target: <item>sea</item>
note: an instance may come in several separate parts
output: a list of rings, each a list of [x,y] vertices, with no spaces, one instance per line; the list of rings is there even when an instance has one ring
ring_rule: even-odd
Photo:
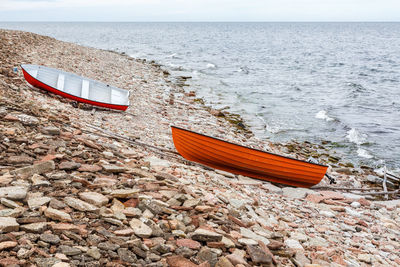
[[[358,166],[365,164],[378,168],[386,165],[392,169],[400,169],[400,23],[342,23],[226,22],[153,22],[109,22],[0,22],[0,28],[28,31],[87,46],[121,52],[133,57],[156,61],[175,76],[191,76],[188,90],[195,90],[198,98],[203,98],[207,105],[241,115],[254,133],[260,138],[276,142],[307,141],[328,146],[338,155]]]

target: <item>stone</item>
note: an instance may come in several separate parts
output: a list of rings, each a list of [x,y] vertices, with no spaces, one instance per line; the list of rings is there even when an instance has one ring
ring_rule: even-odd
[[[0,251],[16,247],[18,244],[17,242],[11,241],[3,241],[5,242],[0,242]]]
[[[284,244],[289,248],[294,249],[298,249],[302,250],[304,249],[302,245],[299,242],[299,241],[292,239],[289,239],[285,240]]]
[[[257,264],[271,264],[272,262],[272,257],[264,252],[257,244],[257,246],[247,245],[246,248],[247,252],[249,255],[253,263]]]
[[[238,242],[243,245],[257,245],[258,243],[258,242],[252,239],[245,238],[241,238],[237,240],[239,241]]]
[[[48,203],[53,199],[49,197],[38,197],[36,198],[29,198],[28,201],[28,205],[31,210],[37,209],[38,208],[42,206],[47,204]]]
[[[0,203],[1,201],[1,204],[7,207],[12,208],[16,208],[20,207],[17,203],[13,201],[6,198],[1,198]]]
[[[224,245],[227,248],[231,248],[235,247],[235,243],[230,239],[223,236],[221,240],[221,241]]]
[[[99,249],[96,247],[92,247],[88,249],[86,253],[89,256],[97,260],[101,258],[101,254]]]
[[[234,265],[225,257],[220,257],[218,261],[215,266],[216,267],[234,267]]]
[[[122,261],[130,263],[135,263],[137,260],[137,258],[135,254],[126,248],[119,248],[117,251],[118,255]]]
[[[128,229],[118,230],[114,231],[114,234],[118,236],[130,236],[134,234],[134,230],[129,228]]]
[[[184,202],[182,206],[187,207],[193,207],[197,206],[200,202],[201,200],[197,198],[192,198],[194,199],[189,199]]]
[[[115,198],[133,198],[137,197],[137,194],[142,190],[138,189],[118,189],[117,190],[113,190],[111,193],[110,191],[110,195]]]
[[[42,256],[42,257],[35,258],[34,261],[37,265],[39,267],[52,267],[56,264],[60,262],[61,262],[61,260],[53,257],[47,258],[46,258]]]
[[[43,176],[36,174],[34,174],[30,179],[32,183],[33,186],[50,186],[51,184],[50,182],[46,180]]]
[[[360,254],[356,257],[359,258],[357,259],[361,261],[369,264],[372,263],[372,258],[370,254]]]
[[[354,217],[361,217],[362,215],[361,213],[354,210],[349,207],[345,207],[345,209],[346,213]]]
[[[0,217],[11,217],[16,218],[20,216],[25,212],[25,208],[21,207],[18,207],[14,209],[4,209],[0,210]]]
[[[64,197],[64,202],[69,206],[77,210],[82,211],[94,211],[98,210],[98,207],[95,206],[79,199],[71,197],[66,197],[65,199]]]
[[[115,251],[119,248],[121,247],[117,244],[110,242],[112,241],[108,241],[106,242],[102,242],[98,244],[98,248],[102,250],[111,251]]]
[[[261,241],[266,245],[270,244],[269,243],[269,240],[266,238],[262,236],[255,233],[249,229],[248,229],[244,227],[240,227],[240,233],[243,237],[257,241]]]
[[[351,203],[351,207],[356,208],[360,208],[361,206],[361,204],[360,203],[355,201],[356,202],[353,202]]]
[[[64,254],[68,256],[72,256],[79,255],[83,252],[78,248],[65,245],[60,245],[58,248],[59,251]]]
[[[130,225],[134,231],[135,235],[140,236],[138,237],[146,238],[150,237],[152,233],[152,229],[148,226],[138,219],[135,219],[135,218],[130,221]]]
[[[57,210],[52,208],[48,208],[44,211],[44,215],[49,218],[51,219],[60,221],[65,222],[72,222],[72,219],[70,215],[69,214],[62,211]]]
[[[199,228],[197,229],[196,229],[192,236],[192,239],[197,241],[208,242],[218,242],[222,240],[222,235],[211,231]]]
[[[242,257],[244,256],[241,256],[235,253],[231,254],[230,254],[225,257],[235,266],[237,266],[241,264],[244,266],[248,266],[247,261]]]
[[[40,240],[45,241],[43,242],[49,243],[55,245],[59,244],[60,243],[60,239],[57,235],[46,233],[44,233],[40,235]]]
[[[34,161],[35,160],[31,157],[27,156],[10,156],[7,160],[8,163],[13,164],[32,164]]]
[[[30,257],[34,252],[33,250],[28,249],[24,248],[20,248],[17,253],[17,257],[20,259],[25,259]]]
[[[46,222],[37,222],[39,223],[24,224],[20,226],[20,230],[32,233],[41,233],[47,229],[47,227],[48,223]]]
[[[21,200],[25,199],[27,192],[28,189],[26,187],[16,186],[11,186],[9,187],[4,187],[0,188],[0,197],[3,198],[7,198],[13,200]]]
[[[17,169],[11,172],[11,174],[24,177],[29,177],[35,174],[41,174],[45,173],[50,172],[55,169],[55,165],[54,161],[50,160],[48,161],[42,162],[40,163],[25,167]]]
[[[178,239],[176,242],[177,246],[181,247],[182,246],[187,247],[191,249],[197,250],[201,248],[201,244],[198,242],[194,240],[190,239]]]
[[[25,114],[18,114],[16,115],[15,115],[22,124],[28,126],[34,126],[39,124],[39,120],[35,117]]]
[[[98,172],[102,170],[102,167],[101,167],[97,165],[82,164],[79,168],[78,171],[83,172]]]
[[[15,218],[7,217],[0,217],[0,231],[1,233],[14,232],[19,230],[19,225],[16,220]]]
[[[113,165],[102,165],[102,167],[105,172],[112,173],[122,173],[126,172],[127,169],[124,167]]]
[[[327,210],[324,210],[320,211],[320,214],[324,216],[332,218],[336,216],[333,212]]]
[[[159,167],[163,168],[164,167],[168,167],[170,166],[170,162],[169,161],[160,159],[154,156],[152,156],[144,159],[145,162],[149,162],[150,163],[150,167],[155,168]]]
[[[170,256],[169,258],[168,256],[166,260],[169,267],[197,267],[198,265],[185,258],[181,256]]]
[[[201,264],[203,262],[207,262],[209,263],[211,267],[214,267],[216,264],[218,260],[217,255],[213,250],[207,247],[203,247],[199,252],[197,255],[197,257]]]
[[[58,166],[59,169],[62,170],[73,170],[78,169],[81,165],[82,164],[72,161],[65,161],[61,163]]]
[[[303,199],[305,198],[307,194],[311,194],[315,192],[309,189],[303,188],[284,187],[282,190],[283,195],[290,198]]]
[[[290,234],[290,238],[293,239],[297,240],[301,242],[304,242],[308,240],[308,238],[305,234],[297,232],[291,232]]]
[[[59,135],[60,133],[60,129],[56,127],[52,126],[49,126],[45,127],[42,129],[43,133],[51,135]]]
[[[59,262],[55,264],[51,267],[70,267],[72,266],[68,263],[64,262]]]

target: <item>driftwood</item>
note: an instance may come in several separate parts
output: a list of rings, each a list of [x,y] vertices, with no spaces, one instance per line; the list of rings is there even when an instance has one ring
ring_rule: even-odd
[[[387,175],[386,172],[387,174],[386,164],[384,167],[384,175],[383,184],[382,184],[384,192],[387,192],[387,187],[386,183],[387,179]],[[385,198],[387,201],[388,197],[388,194],[385,194]]]

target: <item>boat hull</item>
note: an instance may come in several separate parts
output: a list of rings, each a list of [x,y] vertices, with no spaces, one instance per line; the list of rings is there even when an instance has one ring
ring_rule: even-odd
[[[196,162],[218,169],[233,173],[272,182],[288,185],[307,188],[319,183],[324,176],[328,167],[323,165],[308,162],[250,148],[239,145],[177,127],[172,126],[172,135],[174,144],[179,154],[188,160]]]
[[[61,96],[67,98],[83,103],[106,108],[125,111],[129,106],[129,104],[127,105],[121,105],[110,103],[95,101],[85,98],[70,94],[62,91],[39,80],[34,77],[27,71],[21,65],[21,68],[23,72],[24,77],[28,83],[35,87],[42,89]]]

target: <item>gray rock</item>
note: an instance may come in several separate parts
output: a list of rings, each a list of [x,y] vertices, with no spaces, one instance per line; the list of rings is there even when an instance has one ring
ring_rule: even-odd
[[[137,196],[137,192],[138,193],[142,190],[138,189],[116,189],[118,190],[114,190],[109,194],[113,197],[118,198],[131,198]]]
[[[55,165],[54,161],[47,161],[25,167],[17,169],[11,172],[13,174],[19,176],[28,177],[33,175],[34,174],[41,174],[49,172],[55,169]]]
[[[85,253],[89,256],[97,260],[101,258],[101,254],[99,249],[96,247],[93,247],[89,248],[87,252]]]
[[[203,247],[199,252],[197,256],[200,262],[207,262],[213,267],[215,266],[218,260],[217,255],[214,251],[207,247]]]
[[[196,198],[192,198],[194,199],[189,199],[184,202],[182,206],[187,207],[194,207],[200,204],[201,200],[202,199]]]
[[[249,229],[242,227],[240,227],[240,232],[243,237],[251,239],[258,241],[258,240],[264,242],[265,245],[267,245],[269,244],[269,240],[266,238],[262,236],[255,233]]]
[[[71,197],[66,197],[65,199],[64,197],[64,202],[69,206],[77,210],[82,211],[94,211],[98,210],[98,207],[95,206],[79,199]]]
[[[40,235],[40,240],[44,241],[44,242],[56,245],[60,243],[60,238],[56,235],[51,234],[47,233],[45,233]]]
[[[117,244],[113,243],[109,241],[106,242],[102,242],[98,244],[98,248],[104,250],[108,250],[115,251],[119,248],[121,247]]]
[[[45,134],[54,135],[59,135],[60,133],[60,129],[56,127],[52,126],[46,126],[48,127],[44,127],[42,130]]]
[[[60,262],[61,262],[61,260],[53,257],[49,258],[39,257],[41,258],[35,258],[34,261],[37,265],[39,267],[51,267],[56,264]]]
[[[39,197],[37,198],[32,198],[28,199],[28,205],[31,210],[33,210],[42,206],[48,203],[53,199],[49,197]]]
[[[82,164],[73,161],[67,162],[68,161],[64,162],[63,162],[59,164],[58,168],[61,170],[73,170],[78,169],[81,165]]]
[[[99,207],[106,205],[108,203],[109,199],[105,196],[99,193],[95,192],[83,192],[79,194],[79,197],[83,200],[89,203]]]
[[[27,189],[26,187],[16,186],[11,186],[9,187],[4,187],[0,188],[0,197],[15,200],[21,200],[25,199],[27,193]]]
[[[248,254],[249,254],[252,261],[254,263],[258,265],[261,264],[265,264],[269,265],[272,263],[272,259],[271,255],[269,255],[257,245],[255,246],[248,246],[246,247]]]
[[[83,252],[79,249],[74,247],[63,245],[62,245],[58,247],[59,251],[64,254],[68,256],[72,256],[79,255]]]
[[[15,218],[7,217],[0,217],[0,232],[4,233],[8,232],[12,232],[20,230],[19,229],[19,225],[16,220]]]
[[[130,221],[130,225],[131,227],[134,231],[135,235],[136,235],[143,238],[147,238],[151,236],[152,234],[152,229],[148,226],[138,219],[135,218]]]
[[[119,248],[117,251],[119,257],[122,261],[130,263],[134,263],[138,260],[137,259],[136,255],[127,249],[125,248]]]
[[[16,115],[15,115],[23,125],[30,126],[34,126],[39,124],[39,120],[35,117],[25,114],[18,114]]]
[[[41,233],[47,229],[47,222],[40,222],[36,223],[24,224],[20,226],[20,230],[32,233]]]
[[[199,228],[197,229],[196,229],[192,236],[192,239],[197,241],[210,242],[218,242],[222,240],[222,235],[211,231]]]
[[[126,168],[124,167],[122,167],[114,165],[102,165],[104,171],[110,173],[121,173],[126,172]]]

